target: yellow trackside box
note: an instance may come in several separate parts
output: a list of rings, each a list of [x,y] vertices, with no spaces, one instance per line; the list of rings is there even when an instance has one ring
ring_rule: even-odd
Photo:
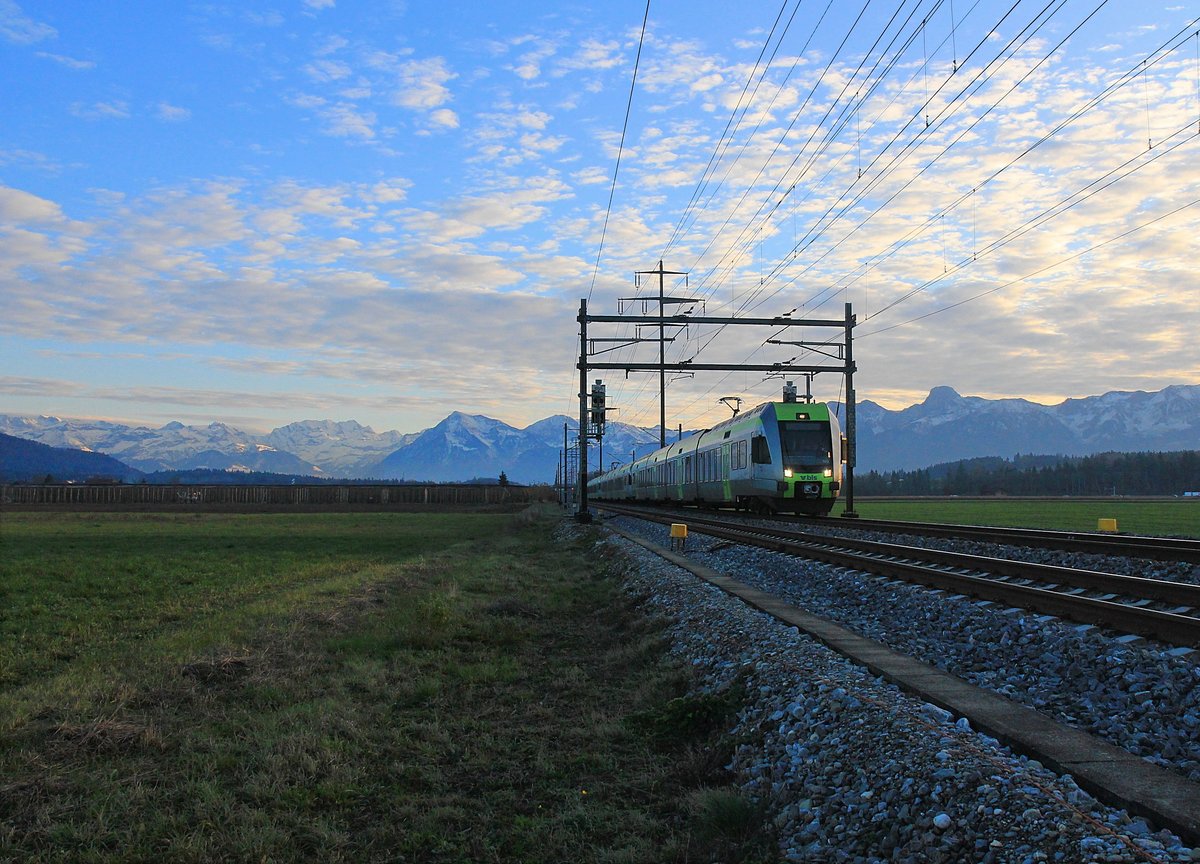
[[[1117,532],[1118,530],[1117,520],[1114,518],[1099,518],[1098,523],[1097,530],[1101,532]]]
[[[687,525],[682,523],[672,523],[670,526],[670,537],[673,539],[686,539],[688,532]]]

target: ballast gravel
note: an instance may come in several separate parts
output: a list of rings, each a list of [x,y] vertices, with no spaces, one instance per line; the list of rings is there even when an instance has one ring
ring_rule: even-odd
[[[767,804],[785,860],[799,862],[1184,862],[1200,861],[1200,852],[1185,848],[1175,836],[1097,802],[1072,782],[972,731],[968,721],[908,696],[796,630],[746,605],[630,542],[612,536],[603,542],[619,550],[627,564],[626,589],[669,620],[673,651],[696,669],[706,689],[720,689],[741,678],[749,698],[732,733],[741,742],[729,767],[746,792]],[[621,519],[622,526],[666,545],[662,527]],[[740,564],[709,555],[707,564],[748,582]],[[783,555],[751,565],[765,571],[797,562]]]
[[[1093,627],[960,596],[948,596],[922,587],[751,547],[722,544],[700,534],[689,538],[689,557],[908,655],[922,658],[970,682],[1032,707],[1064,723],[1087,731],[1200,783],[1200,652],[1181,652],[1167,645],[1116,635]],[[625,518],[614,524],[660,544],[668,543],[665,526]]]

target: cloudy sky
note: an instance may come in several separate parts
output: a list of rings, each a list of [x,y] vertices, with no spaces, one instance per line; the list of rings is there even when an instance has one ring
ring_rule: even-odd
[[[702,299],[706,315],[841,317],[848,301],[857,315],[858,396],[902,408],[942,383],[967,394],[1055,401],[1113,390],[1200,383],[1200,6],[1188,3],[1057,0],[794,0],[744,3],[656,0],[635,3],[282,0],[277,3],[0,2],[0,412],[107,418],[146,423],[223,421],[260,431],[298,419],[356,419],[380,429],[421,430],[457,408],[522,425],[576,408],[579,299],[604,315],[638,292],[633,273],[658,265],[690,274],[668,291]],[[667,423],[694,426],[725,415],[719,396],[762,401],[780,382],[742,371],[670,381]],[[679,333],[667,356],[699,362],[813,362],[799,348],[762,344],[774,331],[693,327]],[[609,374],[609,400],[626,422],[657,423],[657,376]],[[837,399],[841,380],[831,373],[816,377],[817,396]],[[605,357],[648,360],[657,347],[641,343]],[[592,335],[635,335],[633,324],[593,328]],[[781,337],[811,341],[831,334],[811,328]]]

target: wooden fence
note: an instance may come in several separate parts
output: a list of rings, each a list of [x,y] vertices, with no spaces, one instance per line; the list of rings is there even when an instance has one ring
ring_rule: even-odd
[[[180,508],[214,506],[221,507],[253,507],[257,506],[310,507],[360,505],[433,505],[437,506],[519,504],[556,500],[555,490],[549,486],[440,485],[180,485],[121,484],[113,485],[0,485],[0,500],[4,505],[101,506],[157,507]]]

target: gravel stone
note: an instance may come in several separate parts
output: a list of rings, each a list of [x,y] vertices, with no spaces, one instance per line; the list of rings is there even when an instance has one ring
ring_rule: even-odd
[[[1169,834],[1095,800],[1072,781],[1008,750],[943,709],[917,700],[796,631],[620,537],[602,541],[623,565],[626,590],[667,621],[672,652],[696,671],[705,690],[717,690],[741,678],[748,700],[730,733],[738,743],[729,767],[743,791],[765,803],[785,860],[799,862],[997,862],[1198,861],[1200,855]],[[756,550],[730,547],[708,554],[704,537],[688,553],[719,570],[824,615],[836,610],[858,625],[852,628],[963,675],[1051,706],[1051,713],[1074,711],[1079,723],[1108,728],[1150,750],[1168,727],[1154,717],[1165,704],[1187,707],[1171,716],[1200,718],[1195,665],[1173,661],[1149,645],[1115,647],[1102,636],[1021,615],[1013,619],[965,600],[953,601],[920,589]],[[1150,690],[1159,708],[1135,719],[1110,711],[1114,698],[1136,706],[1131,694]],[[667,546],[666,528],[621,518],[622,527]],[[1187,738],[1179,750],[1198,767],[1200,754]],[[1056,698],[1055,687],[1070,695]]]
[[[1042,620],[1024,610],[1007,610],[865,573],[754,548],[732,545],[705,552],[714,544],[697,530],[688,557],[911,656],[921,657],[970,682],[1042,711],[1060,722],[1082,729],[1200,783],[1200,652],[1179,655],[1170,645],[1140,639],[1128,642],[1105,630],[1056,619]],[[1122,572],[1131,569],[1130,559],[1106,558],[1028,549],[1036,560],[1065,556],[1099,570]],[[666,527],[623,517],[614,523],[665,546]],[[940,540],[939,547],[961,552],[987,545],[993,554],[1018,551],[1018,547]],[[925,710],[934,716],[943,709],[930,705]],[[903,538],[923,541],[930,546],[933,538]],[[1200,569],[1183,564],[1188,573]]]

